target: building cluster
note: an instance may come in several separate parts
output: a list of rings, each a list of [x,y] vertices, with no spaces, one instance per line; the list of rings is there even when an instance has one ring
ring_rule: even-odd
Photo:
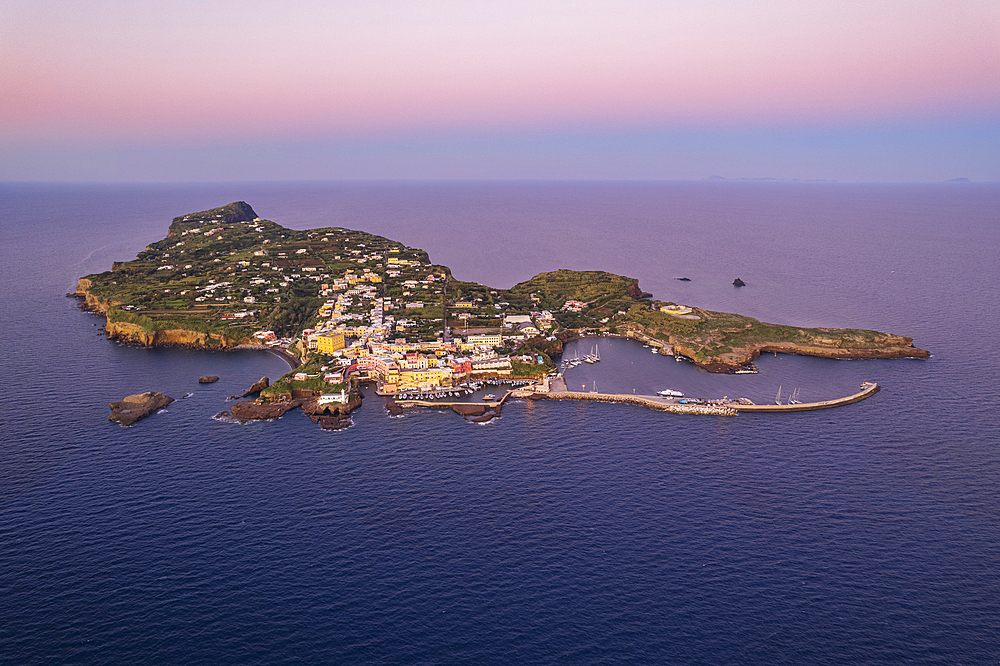
[[[388,340],[372,336],[350,340],[344,330],[306,330],[302,336],[311,350],[342,359],[348,372],[357,370],[360,379],[377,381],[380,393],[423,392],[457,386],[463,382],[477,377],[510,375],[512,368],[512,358],[496,354],[495,348],[504,344],[502,335],[472,335],[449,342],[440,341],[424,342],[399,338]],[[344,370],[330,372],[324,377],[328,382],[337,383],[344,381]],[[534,357],[525,360],[536,362]]]

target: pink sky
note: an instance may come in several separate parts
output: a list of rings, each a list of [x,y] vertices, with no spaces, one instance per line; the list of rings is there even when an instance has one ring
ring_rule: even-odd
[[[993,0],[822,2],[562,2],[538,3],[254,2],[0,2],[5,17],[0,40],[0,112],[3,138],[86,138],[292,136],[319,132],[349,134],[420,129],[677,123],[842,122],[949,116],[995,116],[1000,110],[1000,3]]]
[[[236,1],[0,0],[0,144],[30,152],[32,146],[129,144],[192,145],[254,141],[345,140],[477,132],[620,131],[632,128],[791,127],[936,122],[996,122],[1000,117],[1000,3],[996,0],[709,0],[698,2],[581,0],[482,2],[447,0]]]

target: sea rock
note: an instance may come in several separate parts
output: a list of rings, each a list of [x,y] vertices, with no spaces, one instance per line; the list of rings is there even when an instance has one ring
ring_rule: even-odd
[[[121,426],[129,426],[175,401],[173,398],[158,392],[149,391],[144,393],[127,396],[120,401],[110,403],[112,414],[108,417],[110,421],[118,422]]]
[[[247,423],[247,421],[234,417],[229,410],[224,410],[212,417],[212,419],[227,423],[239,424],[243,424]]]
[[[736,287],[741,287],[746,286],[745,282],[741,279],[740,278],[736,278],[732,284]]]
[[[219,376],[201,376],[198,381],[203,384],[208,384],[216,382],[219,380]]]
[[[675,280],[689,282],[691,281],[691,279],[687,277],[678,277],[680,278],[675,278]]]
[[[258,404],[254,401],[246,401],[234,404],[230,409],[231,414],[237,419],[248,420],[267,420],[276,419],[282,416],[289,411],[299,407],[303,404],[303,400],[292,400],[281,402]]]
[[[270,385],[269,378],[264,376],[250,387],[241,397],[247,397],[253,394],[258,393],[262,390]]]

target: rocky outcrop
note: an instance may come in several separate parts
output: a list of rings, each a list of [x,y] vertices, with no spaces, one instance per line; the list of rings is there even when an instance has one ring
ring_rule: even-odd
[[[746,286],[745,282],[741,279],[740,278],[736,278],[733,283],[733,286],[737,287],[741,287]]]
[[[729,373],[750,363],[764,353],[773,352],[841,359],[885,359],[908,358],[929,358],[929,352],[915,347],[911,338],[884,333],[880,344],[863,347],[852,347],[835,338],[815,338],[806,343],[773,341],[745,346],[720,355],[699,359],[700,349],[681,341],[674,341],[674,353],[691,358],[696,366],[711,373]]]
[[[198,381],[202,384],[208,384],[216,382],[219,380],[219,376],[201,376]]]
[[[101,299],[89,292],[89,290],[92,285],[92,281],[86,278],[80,278],[74,294],[77,298],[83,301],[81,306],[85,311],[106,314],[111,307],[121,304],[119,302]]]
[[[259,217],[249,204],[243,201],[237,201],[223,206],[174,218],[169,229],[170,236],[179,233],[178,227],[183,228],[184,223],[199,224],[212,222],[222,224],[231,224],[252,221]]]
[[[653,298],[651,293],[642,291],[637,282],[630,283],[626,290],[627,295],[632,298],[637,300],[642,299]]]
[[[362,405],[362,398],[360,394],[356,393],[350,397],[346,403],[319,403],[318,398],[312,398],[304,401],[302,407],[303,411],[314,423],[318,423],[324,430],[335,430],[343,428],[350,424],[349,414]]]
[[[127,396],[120,401],[110,403],[112,414],[108,417],[110,421],[118,422],[121,426],[128,426],[170,404],[174,399],[161,393],[149,391],[144,393]]]
[[[282,416],[286,413],[301,406],[305,400],[299,399],[281,402],[265,403],[258,404],[256,401],[247,401],[234,404],[230,409],[231,412],[234,417],[242,420],[271,420],[276,419]]]
[[[253,394],[259,393],[262,390],[270,386],[269,377],[264,376],[259,380],[252,385],[247,391],[245,391],[242,397],[247,397]]]

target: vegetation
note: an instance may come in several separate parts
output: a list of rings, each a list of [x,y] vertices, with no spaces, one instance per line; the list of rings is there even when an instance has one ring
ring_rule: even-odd
[[[559,270],[543,273],[506,290],[455,279],[447,267],[431,264],[426,252],[373,234],[335,227],[296,231],[259,218],[247,203],[235,202],[222,207],[174,218],[164,239],[150,245],[131,261],[114,263],[111,271],[88,276],[91,296],[118,305],[107,310],[109,322],[128,322],[150,332],[181,329],[225,337],[232,342],[251,341],[254,330],[273,330],[279,337],[294,338],[305,328],[324,324],[321,308],[339,295],[355,294],[340,312],[347,319],[368,320],[376,298],[383,299],[385,314],[395,319],[392,334],[412,340],[433,340],[441,336],[446,312],[453,333],[463,329],[497,330],[504,315],[550,312],[555,322],[546,333],[560,339],[535,338],[526,343],[527,349],[543,355],[549,368],[552,357],[561,354],[562,343],[581,332],[634,332],[684,347],[700,362],[733,361],[767,344],[819,345],[825,349],[870,349],[909,344],[901,338],[872,331],[797,328],[763,323],[753,318],[693,308],[690,315],[674,316],[659,309],[670,302],[651,301],[636,279],[600,271]]]

